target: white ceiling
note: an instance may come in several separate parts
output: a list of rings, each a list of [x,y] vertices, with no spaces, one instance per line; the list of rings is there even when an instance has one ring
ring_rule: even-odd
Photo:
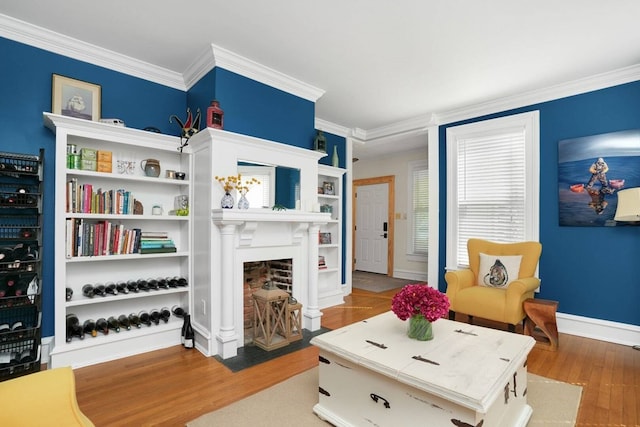
[[[515,94],[539,90],[640,63],[640,0],[603,0],[400,0],[395,2],[379,0],[292,0],[250,1],[194,0],[168,3],[156,0],[113,0],[101,2],[82,0],[24,0],[1,2],[0,13],[178,73],[183,73],[213,44],[325,91],[316,104],[316,118],[346,129],[356,129],[367,135],[382,135],[395,124],[418,119],[427,122],[432,115],[480,104]],[[391,143],[375,144],[375,136],[363,145],[378,150],[381,145],[410,148],[425,143],[425,136],[392,139]]]

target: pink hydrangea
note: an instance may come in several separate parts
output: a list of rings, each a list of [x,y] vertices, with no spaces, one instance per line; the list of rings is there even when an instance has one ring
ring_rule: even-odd
[[[410,284],[403,287],[392,299],[392,310],[401,320],[405,320],[415,315],[422,315],[428,320],[432,322],[440,318],[447,316],[450,305],[448,298],[445,294],[425,284]]]

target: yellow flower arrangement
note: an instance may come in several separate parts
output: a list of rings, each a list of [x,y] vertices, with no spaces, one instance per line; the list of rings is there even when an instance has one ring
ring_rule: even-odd
[[[244,195],[249,191],[250,185],[255,184],[260,184],[260,181],[255,178],[256,177],[246,180],[243,184],[241,174],[225,177],[215,176],[215,180],[221,183],[225,192],[229,192],[235,189],[239,192]]]

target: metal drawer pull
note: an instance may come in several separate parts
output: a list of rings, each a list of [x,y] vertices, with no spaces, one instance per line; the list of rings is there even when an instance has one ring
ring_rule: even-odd
[[[372,393],[371,392],[370,396],[377,404],[378,400],[380,400],[384,401],[384,407],[390,409],[390,405],[389,401],[382,397],[376,394]]]

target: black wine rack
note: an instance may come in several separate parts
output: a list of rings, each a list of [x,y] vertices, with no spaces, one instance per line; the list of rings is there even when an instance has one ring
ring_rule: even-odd
[[[40,150],[39,155],[0,152],[0,381],[39,371],[41,363],[41,322],[42,318],[41,305],[42,269],[41,265],[42,241],[43,158],[45,150]]]

